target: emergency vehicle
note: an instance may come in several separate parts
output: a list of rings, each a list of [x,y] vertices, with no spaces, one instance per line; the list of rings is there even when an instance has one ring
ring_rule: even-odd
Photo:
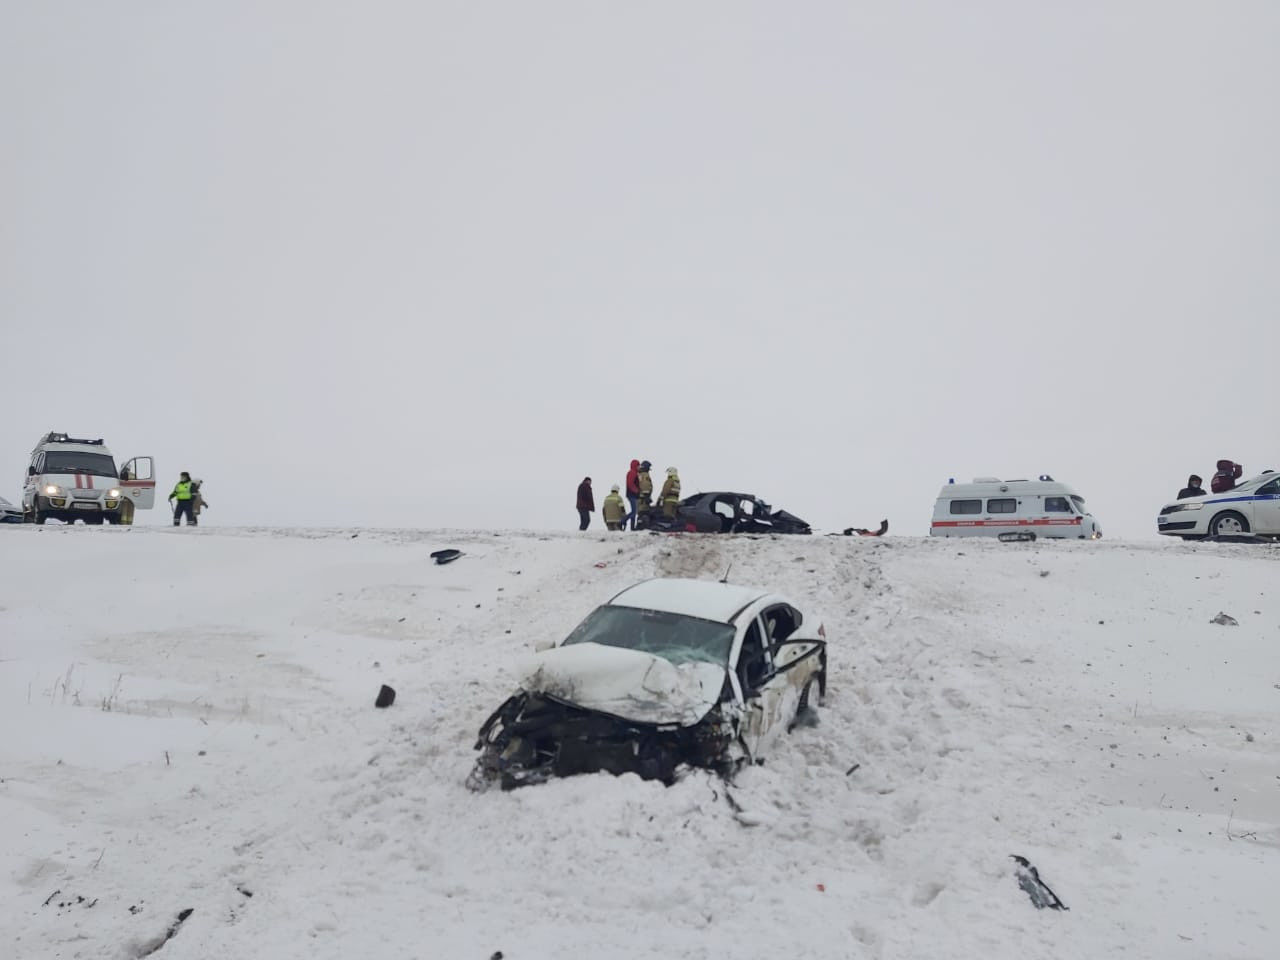
[[[984,536],[1029,539],[1036,537],[1084,539],[1099,539],[1102,534],[1100,525],[1087,510],[1084,498],[1073,489],[1047,475],[1042,475],[1036,480],[1002,480],[992,477],[980,477],[967,484],[957,484],[953,479],[942,487],[937,499],[930,530],[930,535],[945,537]]]
[[[133,509],[151,509],[154,505],[156,483],[153,457],[136,457],[126,462],[119,471],[102,439],[77,439],[66,434],[52,432],[43,436],[33,450],[24,483],[22,506],[24,522],[43,524],[50,518],[70,523],[81,520],[89,524],[120,523],[122,515],[131,518]]]
[[[1218,537],[1249,536],[1280,537],[1280,476],[1274,471],[1266,471],[1259,476],[1221,492],[1168,503],[1161,509],[1157,520],[1159,533],[1191,539],[1213,536]]]

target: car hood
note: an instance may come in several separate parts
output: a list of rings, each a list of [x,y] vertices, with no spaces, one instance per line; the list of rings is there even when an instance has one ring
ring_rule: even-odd
[[[794,530],[806,533],[810,532],[810,525],[798,517],[784,510],[779,509],[770,513],[768,518],[770,523],[781,530],[788,531]]]
[[[693,725],[700,721],[718,701],[725,681],[725,667],[699,660],[678,664],[644,652],[592,643],[580,643],[551,649],[535,656],[522,685],[527,691],[553,697],[580,707],[639,723]]]

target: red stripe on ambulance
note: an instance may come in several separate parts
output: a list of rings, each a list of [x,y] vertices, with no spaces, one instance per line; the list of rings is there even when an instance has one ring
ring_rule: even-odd
[[[1074,517],[1067,519],[1022,519],[1000,520],[950,521],[934,521],[931,526],[952,528],[963,527],[1011,527],[1034,526],[1058,526],[1081,525],[1083,517]]]

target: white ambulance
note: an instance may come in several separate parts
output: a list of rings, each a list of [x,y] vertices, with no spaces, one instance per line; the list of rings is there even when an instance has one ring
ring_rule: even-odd
[[[111,453],[100,439],[91,440],[74,438],[64,433],[51,433],[44,435],[32,452],[24,483],[22,506],[24,522],[43,524],[50,518],[73,524],[77,519],[92,524],[131,522],[134,509],[151,509],[154,505],[156,483],[153,458],[137,457],[127,461],[118,471]]]
[[[950,537],[967,536],[1002,536],[1006,539],[1062,538],[1099,539],[1102,535],[1101,527],[1086,508],[1084,498],[1067,485],[1056,481],[1048,475],[1042,475],[1036,480],[1002,480],[991,477],[980,477],[967,484],[958,484],[953,480],[942,487],[936,502],[930,532],[932,536]]]

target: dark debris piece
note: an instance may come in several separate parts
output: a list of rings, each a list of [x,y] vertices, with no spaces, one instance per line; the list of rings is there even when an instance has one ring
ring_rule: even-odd
[[[1018,855],[1010,855],[1017,865],[1016,874],[1019,885],[1028,895],[1036,909],[1068,910],[1069,909],[1040,877],[1037,869],[1025,858]]]
[[[379,708],[385,708],[390,706],[395,702],[396,693],[394,689],[385,684],[381,686],[374,705]]]

